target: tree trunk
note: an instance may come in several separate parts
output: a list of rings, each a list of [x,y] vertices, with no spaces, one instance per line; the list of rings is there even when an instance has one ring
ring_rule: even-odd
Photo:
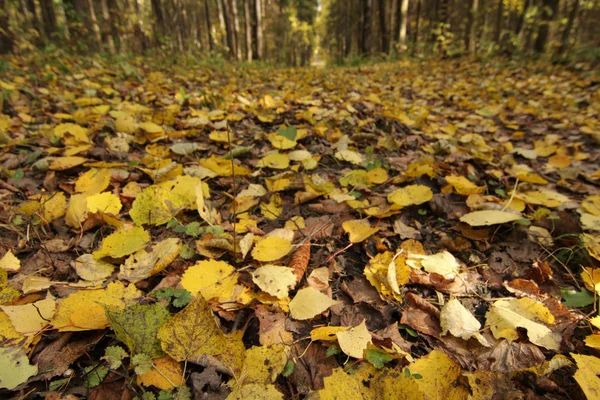
[[[421,6],[422,0],[417,0],[417,5],[415,21],[415,32],[414,41],[413,54],[415,54],[417,50],[420,37],[420,33],[419,28],[420,30],[421,10]]]
[[[210,13],[209,0],[204,0],[205,21],[208,35],[208,39],[209,49],[212,52],[214,48],[213,38],[212,33],[212,26],[211,22]]]
[[[0,54],[6,54],[10,53],[13,49],[14,45],[14,39],[12,33],[9,29],[9,24],[7,2],[6,0],[0,0]]]
[[[495,29],[494,40],[496,44],[500,44],[501,33],[502,31],[503,15],[504,11],[503,4],[503,0],[499,0],[498,5],[496,17],[496,24]]]
[[[229,51],[232,56],[237,57],[236,52],[237,47],[235,41],[235,37],[231,15],[230,5],[228,0],[217,0],[220,1],[222,6],[226,31],[227,44]]]
[[[239,18],[238,13],[237,0],[231,0],[231,6],[233,21],[233,26],[235,39],[236,51],[236,56],[238,60],[242,60],[242,49],[240,29]]]
[[[262,15],[262,7],[261,0],[254,0],[255,5],[256,19],[256,31],[255,36],[256,42],[257,58],[262,61],[263,57],[263,38]]]
[[[107,0],[100,0],[102,15],[104,21],[102,26],[107,27],[112,26],[112,22],[110,16],[107,3]],[[116,54],[116,48],[114,38],[111,31],[104,31],[104,36],[108,42],[109,50],[110,54]]]
[[[475,36],[476,21],[479,11],[479,0],[471,0],[470,9],[467,18],[467,25],[465,31],[465,48],[468,52],[473,53],[476,51],[476,44],[477,42]]]
[[[371,49],[371,38],[370,40],[371,32],[371,0],[362,0],[362,15],[361,13],[362,21],[362,27],[360,48],[362,54],[369,54]]]
[[[101,34],[96,15],[94,7],[93,0],[88,0],[88,10],[92,27],[93,33],[94,31],[94,36],[98,50],[102,50],[102,41]]]
[[[57,29],[57,21],[55,12],[52,0],[40,0],[40,6],[42,17],[43,24],[44,28],[44,32],[48,40],[53,40],[53,36]]]
[[[246,58],[248,62],[251,62],[253,58],[252,39],[252,24],[250,8],[250,0],[244,0],[244,10],[245,26],[246,48]]]
[[[399,33],[398,39],[401,47],[404,51],[407,47],[407,32],[408,20],[409,0],[399,0]],[[420,1],[418,6],[420,8]]]
[[[156,26],[154,30],[154,34],[156,42],[160,44],[160,41],[164,39],[164,36],[166,32],[165,17],[162,9],[160,0],[151,0],[152,7],[152,11],[156,22]]]
[[[382,40],[381,42],[382,48],[382,53],[389,53],[390,47],[390,43],[388,25],[386,19],[386,0],[378,0],[379,10],[379,24],[380,32]]]
[[[559,50],[559,56],[563,56],[569,46],[569,41],[571,36],[571,32],[574,25],[575,20],[579,10],[580,0],[574,0],[568,19],[567,24],[564,29],[562,33],[561,40],[561,44]]]
[[[542,8],[542,20],[538,29],[538,34],[534,46],[535,51],[540,54],[544,52],[547,44],[550,33],[550,26],[551,22],[555,19],[558,9],[559,4],[559,0],[544,0]]]
[[[528,12],[530,5],[531,1],[530,0],[526,0],[521,13],[520,14],[516,24],[514,33],[518,36],[521,36],[524,25],[526,14]]]

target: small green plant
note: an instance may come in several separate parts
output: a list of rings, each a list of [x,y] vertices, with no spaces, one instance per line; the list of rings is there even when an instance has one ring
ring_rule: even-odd
[[[186,305],[192,300],[192,296],[190,292],[184,289],[162,288],[152,293],[156,296],[157,300],[167,299],[172,306],[179,308],[183,307]]]
[[[366,360],[372,364],[375,368],[379,369],[384,368],[385,364],[393,360],[393,357],[388,354],[383,353],[375,350],[368,350],[366,354]]]
[[[419,380],[419,379],[423,379],[423,376],[420,374],[412,374],[409,368],[405,368],[404,372],[404,376],[407,378],[413,378]]]

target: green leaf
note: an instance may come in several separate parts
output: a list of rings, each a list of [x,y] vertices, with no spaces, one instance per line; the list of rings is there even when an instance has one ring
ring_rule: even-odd
[[[11,178],[13,181],[17,181],[23,178],[25,174],[24,174],[23,170],[19,168],[13,174]]]
[[[66,378],[57,380],[50,382],[48,387],[50,392],[57,391],[62,391],[60,390],[63,386],[67,385],[70,380],[70,378]]]
[[[204,231],[205,230],[201,227],[199,222],[193,222],[189,224],[186,227],[185,233],[190,236],[196,237],[201,235]]]
[[[277,132],[277,133],[291,141],[294,141],[297,135],[297,128],[293,126],[289,126],[284,128],[282,127],[281,126]]]
[[[594,304],[595,301],[593,292],[592,292],[584,288],[580,291],[561,289],[563,299],[563,303],[568,307],[575,307],[579,308],[588,306]]]
[[[115,333],[117,338],[127,346],[131,355],[145,354],[153,358],[157,358],[164,355],[160,342],[157,338],[158,329],[170,318],[170,314],[168,310],[159,304],[151,305],[134,305],[121,310],[111,310],[105,307],[105,312],[111,327]]]
[[[190,259],[195,256],[195,250],[190,246],[186,244],[183,244],[181,249],[180,252],[179,256],[185,260]]]
[[[134,367],[134,370],[137,375],[142,375],[148,372],[153,368],[152,359],[151,357],[145,354],[137,354],[131,358],[131,362]]]
[[[192,393],[189,387],[183,385],[178,388],[175,398],[177,400],[191,400],[192,398]]]
[[[109,369],[108,367],[101,365],[96,365],[94,366],[89,366],[84,369],[85,377],[86,381],[84,382],[84,386],[89,389],[97,386],[101,384],[105,377],[108,375]]]
[[[173,391],[171,390],[166,391],[162,390],[158,392],[157,400],[172,400],[173,398]]]
[[[156,396],[151,392],[146,392],[142,394],[141,400],[156,400]]]
[[[417,374],[410,375],[414,378],[418,380],[423,378],[423,376],[422,375],[417,373]]]
[[[380,369],[384,367],[385,363],[389,362],[393,360],[393,357],[387,354],[374,350],[368,350],[366,354],[366,360],[370,362],[374,366],[378,369]]]
[[[108,346],[105,351],[105,355],[102,359],[107,361],[109,368],[115,370],[119,368],[122,364],[122,360],[128,356],[127,352],[123,348],[119,346]]]
[[[193,298],[190,292],[184,289],[178,289],[174,295],[173,299],[172,300],[172,305],[179,308],[186,306]]]
[[[409,368],[405,368],[404,373],[405,378],[409,378],[411,376],[411,372],[410,372]]]
[[[401,330],[405,330],[410,336],[417,338],[418,336],[418,334],[411,328],[407,326],[402,324],[398,324],[398,328]]]
[[[215,235],[215,236],[219,236],[223,234],[224,232],[224,228],[220,226],[212,226],[206,228],[206,233],[211,233]]]
[[[328,357],[342,353],[341,352],[341,348],[336,344],[332,344],[334,345],[329,346],[326,351],[326,357]]]
[[[292,373],[295,367],[295,364],[293,360],[288,360],[284,367],[282,373],[281,371],[281,375],[285,377],[289,377]]]

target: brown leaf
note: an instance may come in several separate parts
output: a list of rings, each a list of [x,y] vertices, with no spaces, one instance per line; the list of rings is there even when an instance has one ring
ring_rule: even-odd
[[[302,244],[293,252],[287,267],[291,268],[297,279],[297,283],[299,283],[304,275],[308,266],[310,259],[310,249],[311,247],[309,242]]]
[[[412,293],[407,293],[405,297],[408,307],[403,313],[401,319],[401,323],[408,326],[417,331],[432,336],[439,337],[441,330],[439,317],[440,311],[425,299]]]
[[[284,343],[290,345],[293,341],[293,335],[285,329],[285,325],[287,317],[285,313],[281,312],[271,311],[269,307],[264,305],[258,305],[255,310],[255,314],[259,321],[259,340],[261,345],[268,346],[275,344]]]
[[[476,359],[477,367],[494,372],[511,373],[517,370],[531,367],[540,364],[545,361],[545,357],[541,350],[536,346],[530,343],[509,342],[504,340],[497,346],[492,348],[486,349],[478,355]]]

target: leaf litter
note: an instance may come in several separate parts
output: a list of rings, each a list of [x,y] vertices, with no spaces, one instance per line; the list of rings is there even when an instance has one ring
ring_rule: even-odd
[[[126,76],[99,61],[69,59],[44,65],[50,79],[33,80],[40,61],[12,58],[0,118],[3,184],[1,195],[3,237],[0,243],[0,356],[9,367],[0,371],[0,393],[22,390],[99,395],[116,383],[133,398],[149,390],[161,398],[172,391],[235,398],[484,398],[495,396],[595,396],[600,390],[595,349],[600,348],[600,323],[594,299],[600,288],[600,171],[598,164],[597,77],[585,67],[562,69],[541,62],[528,66],[499,62],[459,64],[451,59],[425,63],[403,61],[358,68],[317,70],[262,68],[221,70],[196,66],[164,68],[142,58],[128,65],[139,73]],[[70,365],[52,365],[48,358],[63,350]],[[92,329],[98,336],[81,336]]]

